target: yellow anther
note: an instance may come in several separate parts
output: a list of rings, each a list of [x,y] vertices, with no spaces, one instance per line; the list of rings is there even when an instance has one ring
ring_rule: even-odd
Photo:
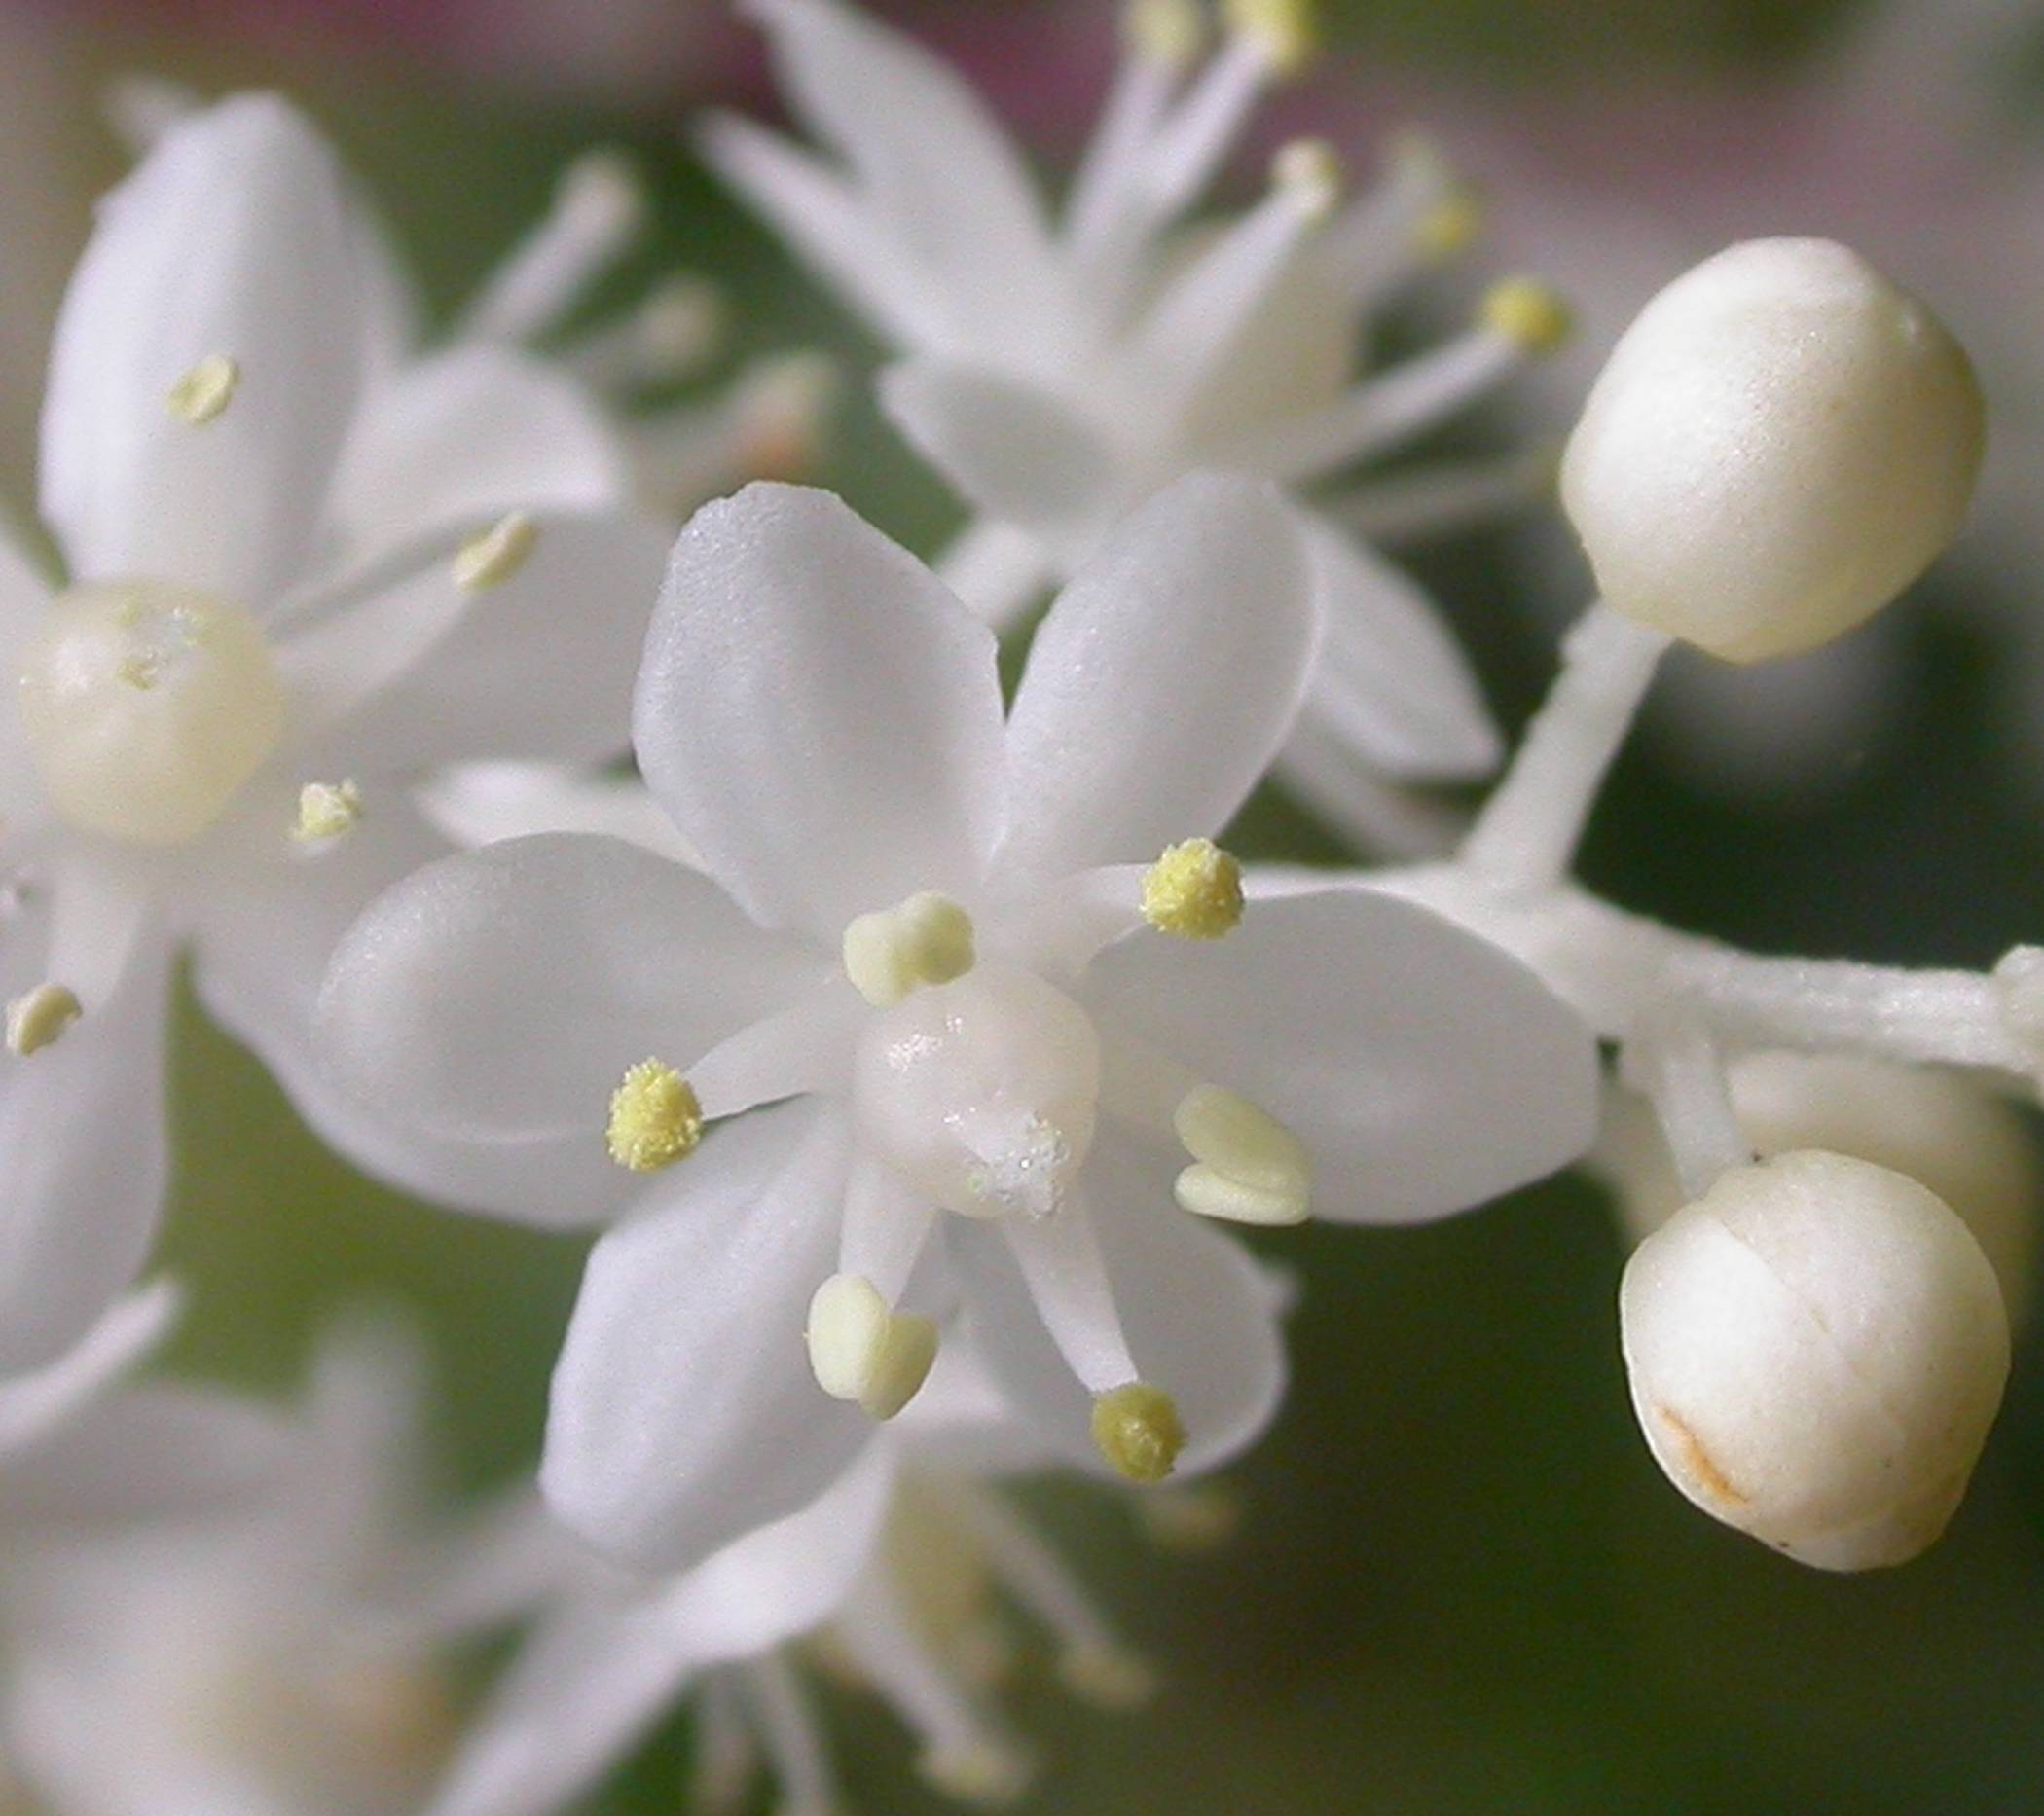
[[[1282,75],[1296,75],[1312,60],[1320,46],[1318,8],[1313,0],[1225,0],[1224,15],[1229,30],[1253,46],[1273,71]]]
[[[1182,1208],[1204,1217],[1259,1225],[1285,1225],[1304,1220],[1310,1208],[1310,1165],[1303,1146],[1293,1133],[1247,1098],[1213,1085],[1199,1085],[1186,1095],[1174,1113],[1174,1128],[1195,1163],[1179,1174],[1174,1194]]]
[[[1487,211],[1482,199],[1473,188],[1457,184],[1434,201],[1419,218],[1413,230],[1413,244],[1422,257],[1432,262],[1447,261],[1468,249],[1479,237],[1487,223]]]
[[[539,526],[528,512],[514,511],[463,541],[453,563],[453,576],[456,585],[468,593],[498,586],[515,576],[524,566],[538,541]]]
[[[12,1053],[24,1057],[55,1042],[82,1014],[82,1004],[73,991],[59,983],[46,982],[10,1001],[6,1013],[6,1043]]]
[[[1521,276],[1507,279],[1494,286],[1483,299],[1480,313],[1483,324],[1529,354],[1541,355],[1552,352],[1564,345],[1573,330],[1573,316],[1567,305],[1550,285],[1536,278]]]
[[[618,1165],[635,1172],[649,1173],[668,1167],[691,1154],[702,1140],[703,1116],[697,1094],[681,1074],[661,1061],[649,1058],[630,1068],[610,1100],[607,1139],[609,1154]]]
[[[1244,1511],[1241,1492],[1225,1482],[1207,1482],[1186,1488],[1168,1490],[1141,1498],[1136,1509],[1148,1539],[1160,1549],[1183,1555],[1198,1555],[1211,1552],[1230,1542],[1240,1529]]]
[[[1199,56],[1206,40],[1205,15],[1194,0],[1130,0],[1123,13],[1124,40],[1136,54],[1165,69],[1178,72],[1186,68]]]
[[[1211,940],[1221,938],[1240,924],[1245,906],[1239,861],[1209,839],[1197,838],[1168,847],[1145,874],[1142,889],[1142,911],[1150,925],[1161,931],[1185,938]]]
[[[849,979],[863,998],[875,1007],[893,1007],[917,988],[950,982],[970,972],[976,961],[974,928],[969,916],[955,900],[933,890],[911,895],[895,907],[859,916],[848,925],[842,938],[843,966]]]
[[[226,410],[235,395],[241,376],[238,362],[226,354],[208,354],[182,375],[171,386],[166,397],[166,407],[175,418],[194,427],[210,423]]]
[[[1344,171],[1336,149],[1326,139],[1304,138],[1290,141],[1279,148],[1271,163],[1272,184],[1300,198],[1310,219],[1322,219],[1332,212],[1340,200]]]
[[[1140,1484],[1152,1484],[1170,1477],[1186,1437],[1173,1398],[1162,1390],[1142,1382],[1132,1382],[1098,1396],[1091,1414],[1091,1435],[1103,1458],[1122,1477]]]
[[[344,836],[359,822],[366,809],[358,785],[349,779],[335,784],[316,782],[305,784],[300,793],[297,818],[292,828],[292,837],[303,844],[316,844]]]
[[[1140,1707],[1154,1697],[1159,1684],[1154,1670],[1141,1655],[1109,1644],[1073,1646],[1058,1657],[1056,1668],[1061,1682],[1073,1694],[1097,1707],[1114,1711],[1126,1711]]]
[[[931,1319],[894,1311],[870,1282],[858,1275],[836,1275],[825,1281],[812,1297],[806,1334],[811,1365],[820,1386],[832,1398],[857,1403],[874,1420],[890,1420],[906,1406],[927,1379],[937,1350],[937,1330]]]
[[[916,1770],[926,1783],[942,1795],[956,1800],[984,1807],[1002,1807],[1017,1801],[1027,1789],[1032,1770],[1027,1759],[1015,1750],[990,1740],[931,1747],[919,1758]]]

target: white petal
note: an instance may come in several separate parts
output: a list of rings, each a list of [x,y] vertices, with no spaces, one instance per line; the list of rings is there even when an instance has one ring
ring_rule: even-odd
[[[635,740],[641,768],[672,817],[720,882],[763,924],[800,926],[835,945],[848,920],[925,889],[962,894],[977,881],[1000,826],[1003,725],[994,638],[921,563],[824,491],[758,484],[698,513],[677,542],[648,641],[635,708]]]
[[[53,1044],[27,1057],[0,1060],[0,1373],[47,1364],[79,1341],[139,1271],[157,1225],[168,1169],[164,1118],[164,1041],[169,957],[162,942],[152,938],[131,956],[116,989]]]
[[[958,342],[981,340],[1002,326],[1026,327],[1050,318],[1058,304],[1056,276],[1040,204],[1017,151],[971,89],[948,65],[904,35],[835,0],[750,0],[749,8],[773,35],[781,83],[796,112],[851,163],[866,205],[881,211],[903,251],[950,305],[948,327]]]
[[[559,369],[508,348],[470,344],[403,366],[369,390],[343,451],[329,512],[347,551],[356,554],[391,547],[437,529],[486,523],[508,510],[596,512],[618,509],[628,501],[629,480],[621,446],[594,402]]]
[[[889,419],[967,500],[989,517],[1023,529],[1061,554],[1083,551],[1094,544],[1119,502],[1123,485],[1108,436],[1047,390],[1011,377],[960,365],[921,361],[893,366],[879,379],[880,401]]]
[[[370,778],[415,774],[428,765],[499,756],[594,763],[622,755],[628,745],[632,684],[666,553],[668,534],[647,520],[552,515],[538,519],[536,542],[522,567],[493,586],[470,594],[454,581],[451,549],[320,616],[282,640],[279,663],[315,733],[297,757],[310,770]]]
[[[1252,904],[1240,926],[1213,948],[1139,933],[1100,956],[1089,974],[1087,998],[1109,1021],[1213,1082],[1246,1095],[1298,1135],[1312,1159],[1314,1212],[1336,1220],[1412,1222],[1476,1205],[1555,1170],[1583,1152],[1595,1130],[1597,1057],[1589,1030],[1518,962],[1427,911],[1363,890],[1327,890]]]
[[[811,1506],[745,1537],[683,1576],[657,1587],[622,1592],[615,1601],[587,1597],[545,1621],[522,1651],[474,1725],[427,1816],[546,1816],[585,1791],[623,1758],[700,1669],[759,1653],[811,1630],[833,1611],[877,1542],[893,1477],[881,1446],[874,1446]]]
[[[1036,637],[1009,724],[1010,827],[1004,859],[1045,876],[1153,856],[1166,843],[1220,830],[1262,775],[1295,719],[1318,637],[1318,611],[1299,539],[1277,493],[1259,483],[1202,475],[1179,481],[1123,526],[1062,594]]]
[[[823,1394],[812,1375],[803,1331],[815,1287],[834,1271],[849,1140],[839,1111],[798,1102],[743,1117],[718,1130],[675,1173],[673,1186],[596,1244],[554,1382],[541,1483],[558,1516],[593,1544],[640,1569],[685,1569],[756,1526],[805,1506],[871,1439],[875,1427],[863,1413]]]
[[[700,868],[699,860],[639,778],[572,770],[556,764],[501,761],[455,765],[428,779],[416,792],[417,802],[431,823],[456,845],[470,848],[539,832],[600,833],[626,841],[691,868]]]
[[[1172,1395],[1187,1434],[1179,1472],[1195,1473],[1226,1463],[1259,1435],[1282,1398],[1286,1368],[1273,1293],[1262,1268],[1236,1240],[1179,1209],[1170,1195],[1175,1169],[1168,1155],[1111,1137],[1098,1144],[1086,1164],[1086,1196],[1138,1377]],[[987,1368],[1011,1402],[1067,1460],[1095,1471],[1104,1468],[1089,1436],[1091,1399],[1047,1333],[1000,1232],[960,1225],[951,1232]]]
[[[360,382],[365,332],[354,244],[339,171],[329,151],[295,111],[272,96],[236,97],[174,128],[105,202],[59,316],[43,422],[42,510],[60,534],[74,572],[93,579],[143,575],[217,589],[261,611],[304,561]],[[182,420],[167,406],[172,385],[201,361],[221,354],[236,361],[240,380],[224,414],[201,427]]]
[[[53,593],[49,582],[0,520],[0,672],[16,673],[20,640],[37,626]],[[42,806],[42,791],[34,774],[18,711],[0,713],[0,816],[12,819],[35,815]]]
[[[1501,741],[1466,658],[1417,584],[1390,563],[1307,513],[1299,514],[1324,612],[1324,639],[1304,716],[1366,760],[1398,778],[1458,779],[1482,775],[1496,765]]]
[[[174,1282],[162,1279],[116,1301],[73,1348],[48,1366],[0,1383],[0,1456],[12,1457],[74,1416],[120,1378],[132,1371],[164,1340],[182,1310],[182,1294]]]
[[[609,1097],[628,1068],[651,1056],[678,1068],[828,975],[828,962],[759,931],[705,878],[619,841],[591,835],[542,834],[438,860],[380,896],[342,939],[327,972],[317,1011],[320,1047],[338,1080],[363,1103],[408,1126],[448,1135],[514,1140],[583,1133],[601,1143]]]

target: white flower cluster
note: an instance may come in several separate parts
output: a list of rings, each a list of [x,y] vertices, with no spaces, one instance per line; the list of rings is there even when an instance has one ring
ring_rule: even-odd
[[[280,101],[124,91],[140,167],[108,200],[59,322],[45,421],[41,544],[0,554],[0,610],[18,704],[0,731],[7,1047],[0,1081],[0,1505],[17,1567],[0,1570],[0,1804],[61,1816],[536,1816],[567,1806],[683,1699],[697,1714],[695,1809],[730,1810],[763,1759],[790,1810],[823,1816],[837,1797],[806,1684],[819,1671],[876,1689],[915,1734],[929,1780],[968,1802],[1013,1798],[1030,1763],[988,1702],[1026,1615],[1077,1695],[1131,1704],[1152,1678],[997,1484],[1066,1464],[1134,1486],[1160,1533],[1206,1534],[1225,1507],[1193,1485],[1258,1438],[1284,1393],[1281,1284],[1228,1227],[1440,1218],[1585,1159],[1616,1183],[1640,1237],[1621,1296],[1624,1354],[1652,1453],[1693,1501],[1807,1563],[1853,1569],[1914,1556],[1954,1510],[1997,1406],[2027,1267],[2036,1169],[1998,1103],[2044,1073],[2044,954],[2019,948],[1990,977],[1748,956],[1607,906],[1569,878],[1575,842],[1661,653],[1677,638],[1737,663],[1812,648],[1875,613],[1955,534],[1981,455],[1981,403],[1963,356],[1930,314],[1835,244],[1786,239],[1736,246],[1669,286],[1617,349],[1565,453],[1561,493],[1604,592],[1571,638],[1556,690],[1454,856],[1399,871],[1250,873],[1215,841],[1274,765],[1360,831],[1385,829],[1385,783],[1484,769],[1498,745],[1464,660],[1416,591],[1350,538],[1359,521],[1439,521],[1524,484],[1513,468],[1435,475],[1332,504],[1318,483],[1414,434],[1559,339],[1561,309],[1540,285],[1500,285],[1468,335],[1381,376],[1350,371],[1365,315],[1470,230],[1470,203],[1432,156],[1405,150],[1379,190],[1344,207],[1331,152],[1288,146],[1267,198],[1213,232],[1184,224],[1260,92],[1312,50],[1302,0],[1232,0],[1216,49],[1194,0],[1141,0],[1102,130],[1055,225],[1011,148],[948,70],[839,0],[753,0],[822,157],[730,120],[708,129],[713,160],[899,348],[883,401],[978,514],[939,576],[830,494],[766,478],[675,525],[683,497],[805,461],[817,429],[815,375],[712,419],[632,417],[616,394],[692,363],[705,296],[674,288],[565,351],[534,352],[630,233],[638,205],[613,163],[586,163],[445,341],[421,343],[380,232],[315,134]],[[413,1350],[385,1324],[336,1334],[295,1417],[201,1391],[121,1385],[175,1310],[169,1287],[133,1293],[165,1186],[164,1009],[183,962],[206,1009],[250,1044],[340,1152],[437,1203],[598,1235],[557,1369],[538,1485],[465,1516],[433,1511],[418,1466]],[[471,1720],[460,1719],[459,1647],[512,1623],[528,1635]],[[1008,689],[996,631],[1054,588]]]

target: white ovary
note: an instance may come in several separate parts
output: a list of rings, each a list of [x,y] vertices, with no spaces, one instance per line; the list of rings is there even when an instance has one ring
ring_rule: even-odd
[[[284,729],[285,692],[262,631],[246,608],[219,595],[153,581],[83,585],[57,597],[24,645],[17,676],[22,729],[38,775],[55,811],[83,830],[157,847],[183,843],[209,828],[274,749]]]
[[[1029,970],[989,963],[951,983],[916,991],[894,1007],[874,1013],[861,1036],[855,1065],[854,1099],[862,1136],[875,1153],[944,1208],[967,1217],[1046,1218],[1058,1210],[1093,1144],[1101,1071],[1100,1043],[1085,1011]]]

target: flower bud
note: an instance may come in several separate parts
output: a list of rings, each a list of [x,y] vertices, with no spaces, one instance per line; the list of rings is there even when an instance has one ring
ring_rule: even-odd
[[[1729,1171],[1636,1250],[1621,1286],[1622,1337],[1635,1409],[1655,1458],[1688,1499],[1723,1521],[1818,1569],[1856,1570],[1902,1563],[1928,1547],[1955,1509],[2000,1400],[2010,1362],[2007,1322],[1992,1269],[1957,1217],[1926,1187],[1885,1168],[1839,1154],[1806,1149]]]
[[[1764,1158],[1805,1148],[1821,1148],[1890,1168],[1925,1185],[1961,1218],[1996,1272],[2013,1326],[2021,1328],[2033,1299],[2044,1168],[2024,1117],[2003,1097],[1952,1070],[1896,1064],[1858,1056],[1770,1050],[1741,1055],[1730,1068],[1729,1079],[1736,1120],[1756,1154]],[[1650,1108],[1631,1093],[1614,1093],[1599,1141],[1598,1165],[1615,1193],[1625,1232],[1635,1244],[1668,1221],[1683,1202],[1672,1159]]]
[[[1982,399],[1966,355],[1930,312],[1845,248],[1825,240],[1773,238],[1736,244],[1695,268],[1655,296],[1616,345],[1564,454],[1561,495],[1606,599],[1635,619],[1730,661],[1755,662],[1813,649],[1864,622],[1919,574],[1958,531],[1985,447]]]

